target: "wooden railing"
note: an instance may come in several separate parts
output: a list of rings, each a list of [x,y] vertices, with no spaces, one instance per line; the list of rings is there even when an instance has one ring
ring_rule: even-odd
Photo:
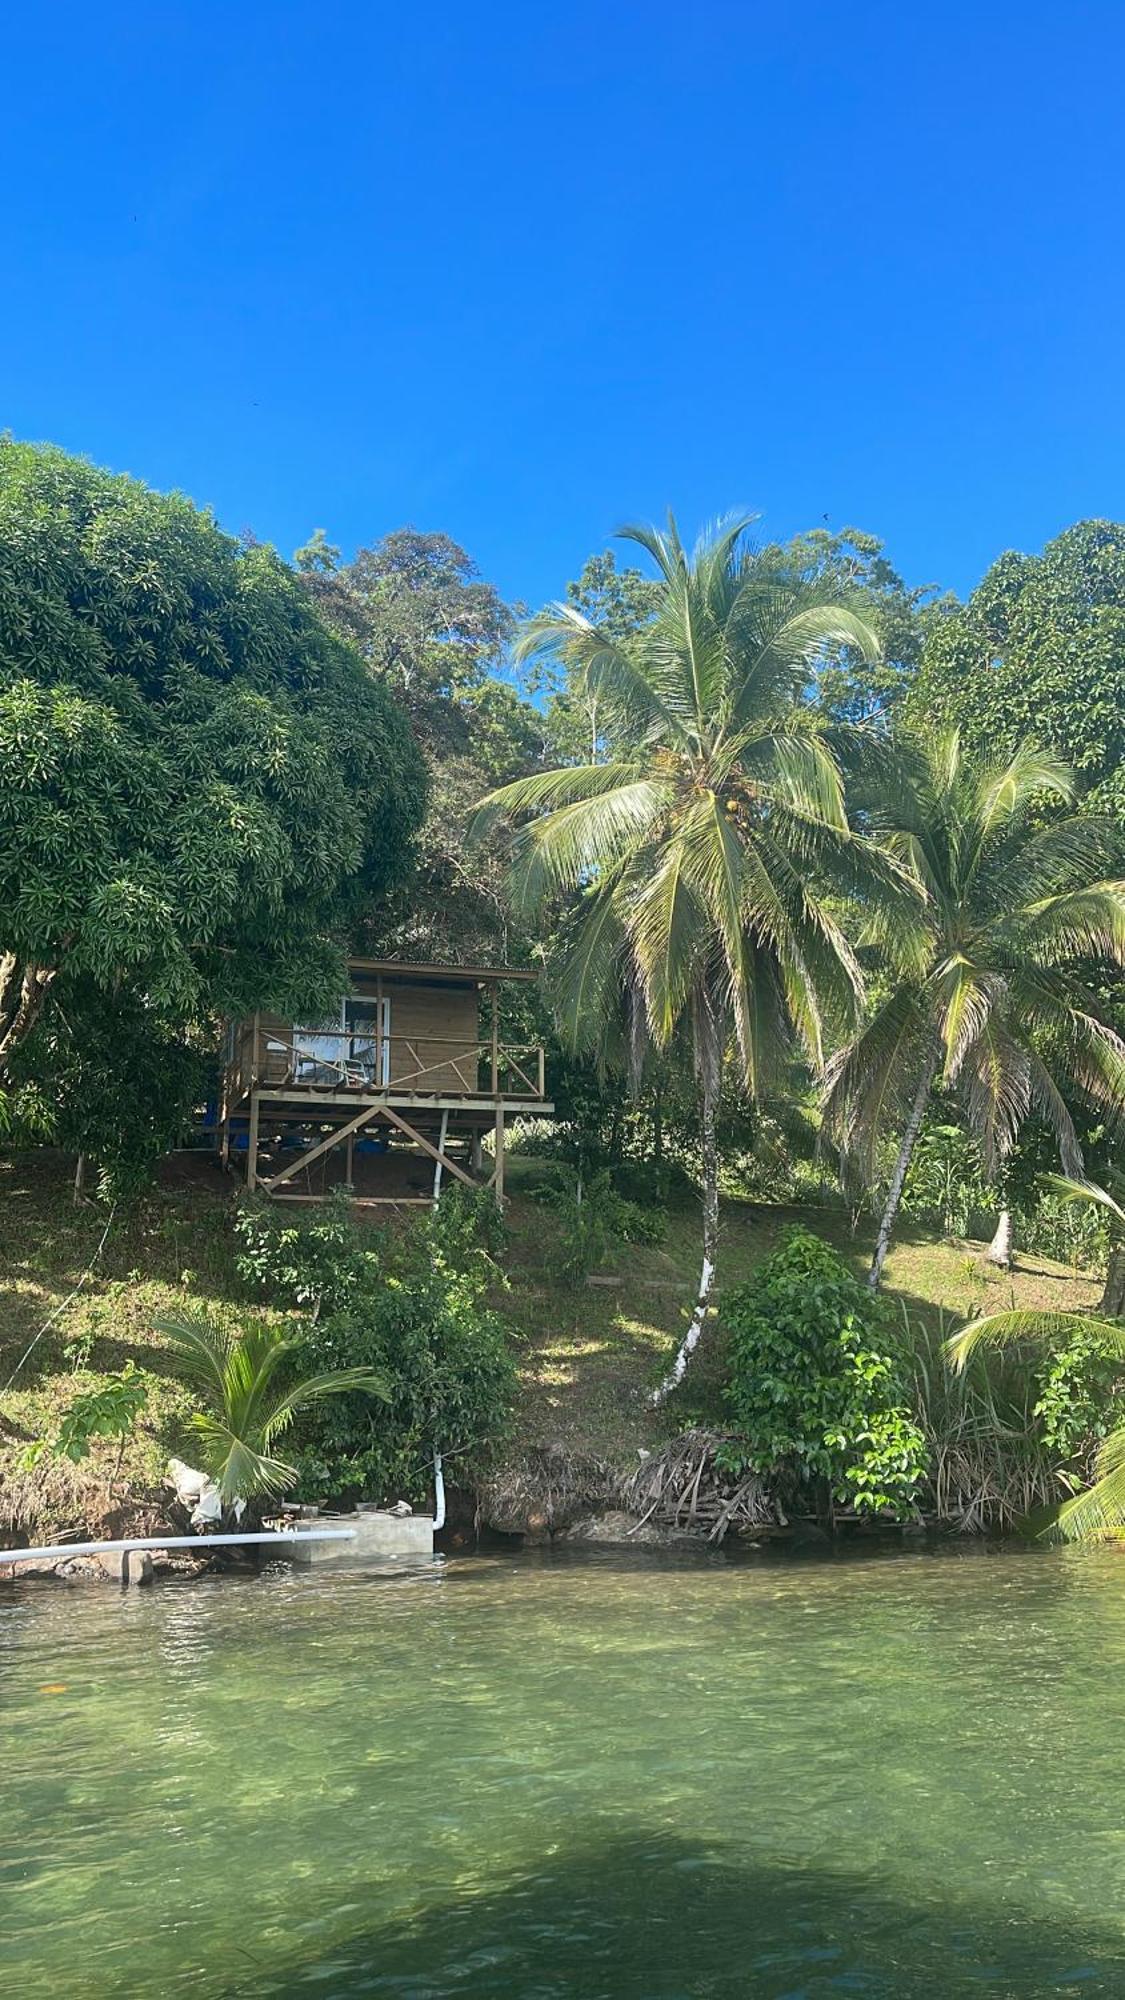
[[[545,1093],[545,1057],[542,1045],[483,1042],[469,1045],[450,1037],[391,1034],[387,1037],[294,1029],[291,1034],[271,1031],[252,1019],[237,1028],[229,1073],[232,1099],[246,1095],[252,1086],[312,1091],[398,1092],[423,1095],[543,1100]]]

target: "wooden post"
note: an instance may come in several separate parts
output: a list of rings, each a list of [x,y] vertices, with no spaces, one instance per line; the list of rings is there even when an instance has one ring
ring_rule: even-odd
[[[538,1094],[541,1101],[545,1098],[545,1050],[541,1044],[538,1048]]]
[[[352,1186],[354,1182],[354,1155],[355,1135],[353,1131],[348,1137],[346,1149],[346,1161],[345,1178],[347,1185]]]
[[[495,1098],[498,1094],[499,1023],[498,1012],[498,985],[493,981],[491,988],[491,1093]]]
[[[437,1157],[435,1162],[433,1184],[433,1199],[436,1204],[440,1196],[444,1155],[448,1130],[449,1109],[444,1107],[441,1116]]]
[[[260,1012],[255,1011],[252,1027],[252,1044],[250,1074],[251,1089],[258,1082],[258,1074],[260,1034]]]
[[[495,1125],[495,1163],[494,1185],[497,1206],[502,1210],[504,1199],[505,1113],[503,1102],[498,1102],[496,1106]]]
[[[376,974],[376,1040],[374,1085],[377,1089],[383,1087],[384,1081],[383,991],[382,972]],[[387,1076],[389,1081],[390,1064],[388,1059],[386,1063]]]
[[[247,1165],[247,1189],[252,1192],[257,1184],[257,1161],[260,1101],[257,1088],[253,1087],[251,1093],[249,1120]]]
[[[469,1161],[471,1170],[479,1176],[483,1170],[482,1141],[482,1134],[479,1129],[473,1131],[470,1138],[470,1146]]]

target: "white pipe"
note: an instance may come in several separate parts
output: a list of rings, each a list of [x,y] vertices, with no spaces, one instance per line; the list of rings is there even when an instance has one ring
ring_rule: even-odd
[[[444,1526],[446,1515],[446,1503],[442,1456],[440,1452],[435,1448],[433,1460],[435,1497],[435,1510],[433,1524],[434,1532],[438,1531]]]
[[[204,1534],[192,1536],[144,1537],[84,1542],[24,1549],[0,1549],[0,1566],[32,1560],[61,1560],[69,1557],[133,1551],[254,1544],[291,1544],[296,1541],[356,1539],[356,1531],[345,1529],[318,1529],[235,1534]]]

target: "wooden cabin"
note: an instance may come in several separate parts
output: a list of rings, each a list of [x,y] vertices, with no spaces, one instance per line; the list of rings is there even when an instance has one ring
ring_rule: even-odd
[[[350,991],[330,1017],[300,1024],[263,1011],[229,1029],[219,1123],[224,1167],[245,1167],[246,1186],[288,1201],[320,1201],[334,1187],[349,1185],[360,1202],[393,1203],[436,1200],[444,1172],[470,1185],[490,1185],[503,1201],[505,1133],[512,1116],[551,1117],[554,1108],[546,1098],[543,1047],[506,1040],[501,1031],[501,990],[506,983],[535,980],[534,970],[441,966],[359,959],[350,962]],[[493,1164],[485,1177],[483,1139],[490,1131],[494,1138]]]

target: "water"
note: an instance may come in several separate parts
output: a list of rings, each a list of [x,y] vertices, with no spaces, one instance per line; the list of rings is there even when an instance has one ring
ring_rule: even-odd
[[[1011,1553],[776,1563],[547,1555],[465,1559],[413,1578],[276,1573],[121,1593],[109,1587],[0,1586],[0,1665],[5,1760],[0,1809],[0,1991],[15,1996],[393,1995],[395,2000],[680,2000],[728,1996],[1125,1994],[1123,1747],[1125,1740],[1125,1555]]]

